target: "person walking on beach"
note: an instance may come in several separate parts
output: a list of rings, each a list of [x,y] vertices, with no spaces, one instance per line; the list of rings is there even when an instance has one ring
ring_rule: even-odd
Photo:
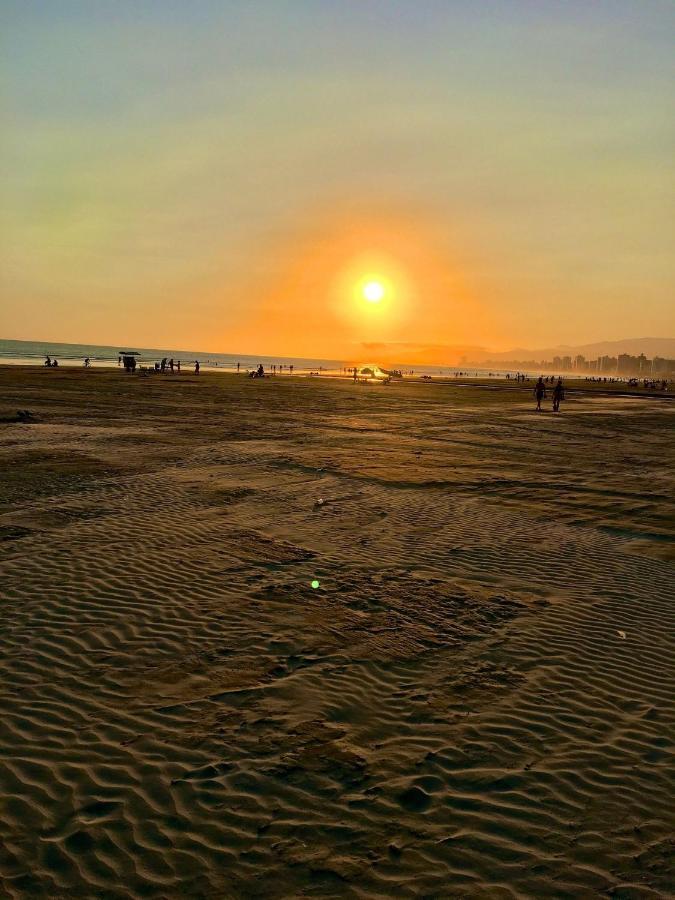
[[[562,379],[560,376],[553,390],[552,396],[553,402],[553,412],[559,412],[560,406],[560,402],[565,399],[564,394],[564,389]]]
[[[194,371],[196,375],[198,375],[200,371],[200,365],[199,360],[195,360],[195,367]]]
[[[180,374],[181,370],[181,361],[179,360],[178,359],[176,364],[177,368],[177,374]]]
[[[89,368],[90,366],[90,358],[88,357],[86,357],[84,361],[84,366],[85,368]]]
[[[174,360],[172,357],[169,361],[169,368],[172,375],[174,374]]]
[[[50,356],[46,356],[46,357],[44,365],[46,367],[51,367],[51,360]]]
[[[541,411],[541,404],[546,394],[546,390],[542,375],[539,378],[535,386],[534,390],[534,394],[536,398],[537,403],[536,407],[536,411]]]

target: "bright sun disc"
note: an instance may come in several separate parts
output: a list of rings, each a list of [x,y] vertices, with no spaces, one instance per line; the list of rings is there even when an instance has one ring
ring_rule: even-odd
[[[384,295],[384,289],[381,283],[374,281],[365,284],[363,288],[363,297],[370,302],[375,303],[380,301]]]

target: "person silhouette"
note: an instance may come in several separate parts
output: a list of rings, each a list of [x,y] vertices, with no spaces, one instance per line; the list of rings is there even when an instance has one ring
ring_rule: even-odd
[[[553,407],[553,412],[559,412],[560,406],[560,402],[565,399],[564,394],[564,389],[563,385],[562,378],[559,378],[554,388],[552,393]]]
[[[536,407],[536,411],[541,411],[541,404],[546,394],[546,390],[543,378],[543,376],[539,376],[539,378],[535,386],[534,390],[534,394],[537,402]]]

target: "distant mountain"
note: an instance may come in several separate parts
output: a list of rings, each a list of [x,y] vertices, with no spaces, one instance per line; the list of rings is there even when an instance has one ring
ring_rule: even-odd
[[[435,344],[419,342],[362,342],[354,351],[356,359],[377,360],[378,364],[393,365],[440,365],[453,366],[458,365],[462,358],[470,359],[487,358],[491,356],[491,352],[481,347],[466,345],[455,345]]]
[[[497,361],[506,362],[510,361],[549,360],[556,356],[572,356],[581,355],[590,361],[604,355],[614,357],[625,353],[633,355],[643,354],[649,358],[656,357],[675,358],[675,338],[645,338],[632,338],[615,341],[608,341],[579,345],[561,345],[540,349],[515,348],[509,351],[495,352],[484,349],[470,355],[470,362]]]
[[[571,356],[582,355],[589,361],[605,355],[613,357],[623,353],[634,355],[644,354],[651,359],[657,356],[675,359],[675,338],[633,338],[616,341],[609,341],[580,345],[561,345],[540,349],[517,348],[507,351],[496,351],[481,347],[466,345],[450,345],[408,342],[372,342],[359,344],[354,355],[360,359],[375,360],[381,364],[391,364],[410,365],[415,364],[455,366],[464,365],[480,365],[487,361],[498,363],[551,360],[556,356]]]

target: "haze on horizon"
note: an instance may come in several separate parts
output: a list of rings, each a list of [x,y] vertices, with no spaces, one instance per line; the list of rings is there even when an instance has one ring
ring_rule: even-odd
[[[501,349],[587,343],[647,335],[675,337],[673,237],[673,117],[675,5],[668,0],[449,2],[445,0],[376,0],[244,2],[41,3],[5,0],[0,10],[3,49],[0,148],[0,338],[204,348],[213,351],[346,358],[364,344],[428,347],[470,345]],[[364,303],[362,285],[376,280],[384,286],[382,302]]]

